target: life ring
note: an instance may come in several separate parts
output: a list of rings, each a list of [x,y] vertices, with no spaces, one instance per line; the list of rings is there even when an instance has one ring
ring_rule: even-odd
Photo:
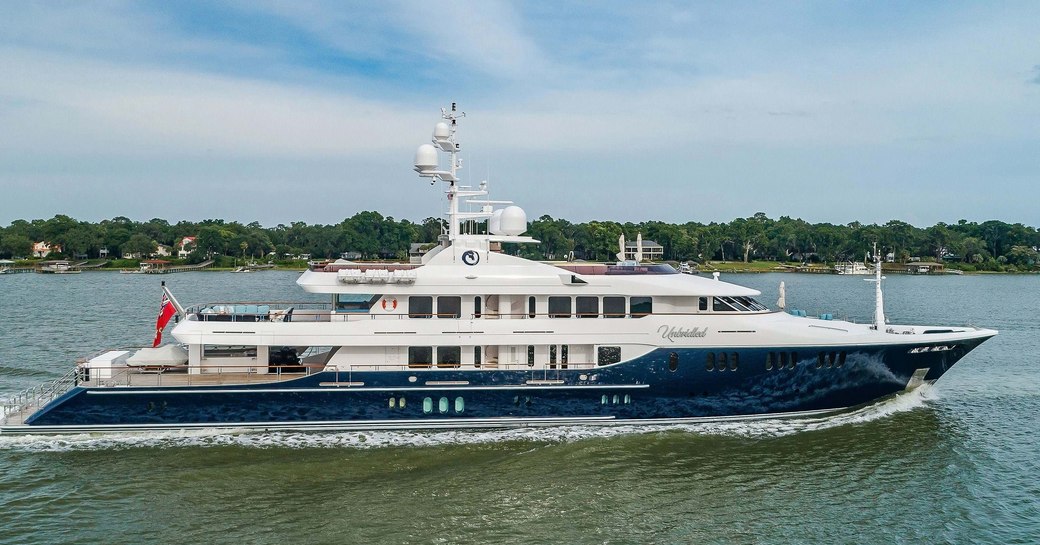
[[[388,301],[385,297],[381,302],[381,306],[384,311],[388,311],[392,312],[395,311],[398,305],[396,298],[392,298]]]

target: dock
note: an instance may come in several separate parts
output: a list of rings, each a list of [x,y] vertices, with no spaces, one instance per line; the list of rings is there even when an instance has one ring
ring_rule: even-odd
[[[210,266],[215,262],[212,260],[208,260],[201,263],[193,265],[173,266],[152,267],[141,271],[145,274],[162,274],[186,272],[200,271]]]

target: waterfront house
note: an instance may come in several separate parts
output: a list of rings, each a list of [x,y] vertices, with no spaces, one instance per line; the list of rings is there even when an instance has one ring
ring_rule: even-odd
[[[197,236],[185,236],[175,244],[177,251],[178,258],[185,258],[195,249]]]
[[[52,244],[46,241],[34,242],[32,248],[32,253],[33,257],[42,258],[46,257],[52,253],[61,253],[63,249],[60,244]]]

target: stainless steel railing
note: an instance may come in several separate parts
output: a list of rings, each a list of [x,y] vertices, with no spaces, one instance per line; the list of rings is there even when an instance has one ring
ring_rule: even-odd
[[[0,402],[0,424],[7,424],[10,416],[24,415],[28,412],[38,410],[54,399],[64,394],[77,385],[81,370],[78,366],[58,378],[26,389]]]

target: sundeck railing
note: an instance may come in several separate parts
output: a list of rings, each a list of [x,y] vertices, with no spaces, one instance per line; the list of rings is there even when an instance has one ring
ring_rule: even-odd
[[[77,384],[80,368],[76,367],[70,370],[58,378],[26,389],[3,401],[0,405],[0,424],[8,424],[8,416],[24,415],[28,412],[38,410],[54,399],[69,391]]]

